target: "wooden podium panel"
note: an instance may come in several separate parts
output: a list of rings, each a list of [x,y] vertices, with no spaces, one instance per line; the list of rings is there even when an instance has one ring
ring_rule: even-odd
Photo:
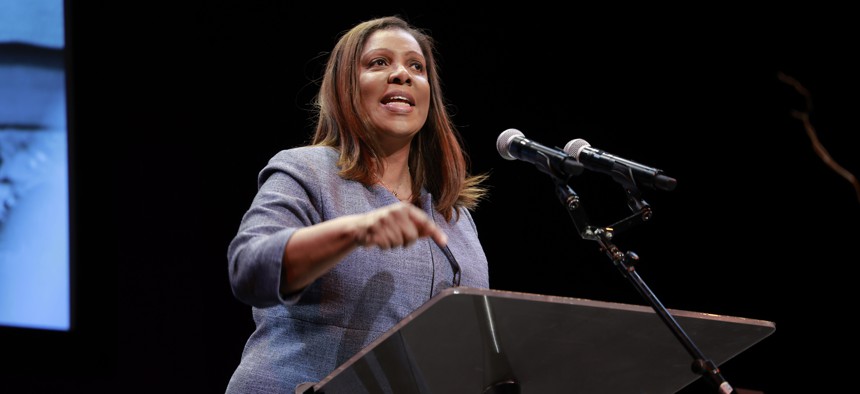
[[[375,393],[477,394],[484,393],[624,393],[655,394],[674,393],[701,377],[690,369],[694,360],[651,307],[544,295],[459,287],[446,289],[304,393],[346,394]],[[775,324],[766,321],[669,309],[671,314],[705,356],[718,366],[775,332]]]

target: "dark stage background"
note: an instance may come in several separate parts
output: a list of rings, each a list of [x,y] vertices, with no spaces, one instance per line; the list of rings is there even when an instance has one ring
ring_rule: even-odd
[[[509,127],[542,144],[560,147],[573,138],[584,138],[596,148],[661,169],[679,181],[674,192],[642,190],[654,213],[653,220],[615,238],[616,244],[641,256],[638,272],[667,308],[774,321],[777,332],[723,365],[723,374],[733,386],[772,393],[818,392],[852,383],[849,348],[854,325],[847,321],[853,311],[860,202],[853,186],[816,156],[810,137],[791,111],[806,109],[802,95],[777,77],[783,72],[809,90],[813,106],[811,118],[817,137],[837,163],[858,173],[856,25],[845,10],[722,8],[559,8],[532,3],[504,9],[440,5],[336,5],[322,2],[297,5],[274,1],[117,4],[78,3],[73,6],[72,71],[75,140],[78,327],[84,346],[48,349],[18,346],[21,355],[5,369],[4,381],[37,392],[223,392],[252,327],[250,308],[233,299],[227,279],[226,248],[254,194],[257,173],[276,151],[305,143],[311,136],[310,104],[326,53],[340,32],[368,17],[397,13],[432,32],[439,44],[442,77],[455,122],[460,126],[475,172],[490,172],[491,196],[474,214],[491,267],[491,287],[495,289],[646,305],[593,242],[582,240],[556,197],[551,179],[526,162],[502,160],[495,147],[496,137]],[[629,214],[621,187],[602,174],[586,173],[571,181],[594,225],[607,225]],[[698,380],[685,393],[713,392]]]

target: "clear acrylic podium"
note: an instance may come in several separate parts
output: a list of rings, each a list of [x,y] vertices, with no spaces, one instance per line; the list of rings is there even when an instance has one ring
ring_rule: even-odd
[[[631,393],[652,394],[675,393],[702,376],[691,371],[692,358],[650,307],[544,295],[459,287],[447,289],[414,312],[304,393],[346,394],[377,393],[475,394],[488,393]],[[775,324],[767,321],[669,309],[671,314],[701,350],[718,366],[775,332]]]

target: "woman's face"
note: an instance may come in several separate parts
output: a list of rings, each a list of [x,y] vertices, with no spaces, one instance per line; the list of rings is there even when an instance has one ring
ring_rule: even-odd
[[[423,126],[427,119],[430,102],[430,87],[426,70],[425,57],[417,41],[408,33],[399,29],[377,30],[371,34],[364,46],[359,65],[359,82],[362,105],[379,133],[380,142],[384,144],[388,142],[409,142],[412,138]]]

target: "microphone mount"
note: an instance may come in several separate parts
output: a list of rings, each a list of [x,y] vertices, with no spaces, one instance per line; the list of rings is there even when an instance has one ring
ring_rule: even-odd
[[[693,359],[691,366],[692,371],[705,377],[716,389],[719,394],[738,394],[722,375],[720,370],[713,361],[707,358],[642,279],[634,267],[639,260],[639,256],[633,251],[624,251],[612,242],[616,234],[633,226],[650,220],[653,214],[650,205],[641,198],[640,193],[633,181],[625,185],[628,205],[635,213],[607,227],[595,227],[590,224],[580,198],[568,184],[567,179],[553,177],[556,187],[556,193],[583,239],[595,241],[623,277],[629,280],[639,294],[644,297]]]
[[[572,156],[579,160],[582,150],[589,147],[583,139],[569,142],[564,152],[538,144],[525,138],[520,130],[508,129],[497,138],[497,150],[507,160],[519,159],[530,162],[551,177],[556,186],[556,194],[583,239],[595,241],[624,278],[628,279],[640,295],[647,300],[656,313],[693,358],[690,370],[703,376],[722,394],[738,394],[723,376],[714,362],[705,356],[638,274],[634,266],[640,259],[635,252],[622,250],[612,242],[616,234],[639,224],[649,221],[653,215],[650,205],[642,199],[637,184],[642,183],[647,186],[665,190],[674,190],[675,180],[664,175],[660,171],[610,155],[594,154],[590,150],[586,156],[592,169],[608,173],[623,187],[627,198],[627,204],[633,213],[609,226],[597,227],[590,224],[580,198],[568,184],[572,175],[580,174],[583,166],[573,166]],[[502,380],[507,384],[497,387],[491,386],[486,389],[500,389],[505,393],[519,393],[518,382]]]
[[[652,168],[598,151],[592,151],[589,144],[582,139],[573,140],[561,151],[543,146],[525,138],[520,130],[508,129],[497,138],[497,150],[507,160],[521,159],[532,163],[552,178],[556,186],[556,195],[567,211],[582,238],[596,242],[624,278],[628,279],[640,295],[644,297],[673,334],[692,357],[691,371],[703,376],[722,394],[738,394],[723,377],[715,363],[704,355],[638,274],[634,266],[640,260],[636,252],[622,250],[612,242],[616,234],[650,220],[653,214],[651,207],[641,196],[637,183],[656,189],[671,190],[675,188],[675,180],[662,174],[660,170]],[[572,175],[578,175],[584,166],[574,166],[571,158],[586,161],[589,168],[611,175],[624,189],[632,214],[606,227],[595,227],[590,224],[580,198],[568,184]],[[519,393],[517,381],[503,381],[508,384],[497,387],[491,386],[487,389],[501,389],[506,393]]]

